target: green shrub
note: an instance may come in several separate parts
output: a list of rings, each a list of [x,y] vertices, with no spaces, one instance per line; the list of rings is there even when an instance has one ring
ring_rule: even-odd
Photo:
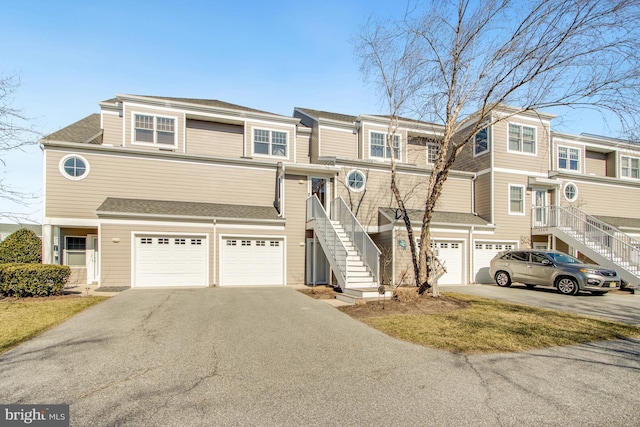
[[[0,294],[7,296],[23,297],[34,296],[47,296],[60,294],[70,275],[70,268],[67,266],[48,264],[24,264],[14,263],[12,264],[0,264]]]
[[[21,228],[10,235],[0,244],[0,263],[41,263],[42,251],[42,246],[41,239],[32,231],[25,228]]]

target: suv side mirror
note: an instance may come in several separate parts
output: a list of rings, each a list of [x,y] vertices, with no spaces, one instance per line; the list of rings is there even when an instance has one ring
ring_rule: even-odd
[[[544,259],[541,264],[546,266],[550,266],[551,265],[552,267],[553,263],[550,260],[546,259]]]

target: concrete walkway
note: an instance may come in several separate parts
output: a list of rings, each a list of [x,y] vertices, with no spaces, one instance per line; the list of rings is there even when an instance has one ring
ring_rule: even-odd
[[[321,301],[314,300],[288,288],[210,288],[175,290],[129,290],[83,312],[58,327],[0,356],[0,403],[70,403],[72,426],[208,426],[215,425],[304,426],[430,426],[594,426],[599,425],[636,426],[640,417],[637,386],[640,382],[640,342],[636,340],[597,343],[523,353],[474,356],[454,355],[395,340],[360,323]]]

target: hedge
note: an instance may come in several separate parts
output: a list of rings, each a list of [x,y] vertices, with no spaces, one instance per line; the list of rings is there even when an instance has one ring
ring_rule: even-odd
[[[67,266],[48,264],[26,264],[12,263],[10,264],[0,264],[0,294],[7,296],[23,297],[34,296],[47,296],[60,294],[70,275],[70,268]]]
[[[5,240],[0,243],[0,263],[41,263],[42,247],[41,239],[32,231],[26,228],[22,228],[9,235]]]

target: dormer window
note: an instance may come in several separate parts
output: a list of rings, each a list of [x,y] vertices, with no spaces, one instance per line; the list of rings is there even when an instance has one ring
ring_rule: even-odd
[[[391,159],[391,151],[386,141],[387,135],[388,134],[376,132],[370,132],[370,157],[374,158]],[[393,154],[396,161],[400,161],[400,135],[393,135]]]
[[[481,130],[475,135],[474,140],[474,156],[480,155],[489,151],[489,132],[487,128]]]
[[[624,178],[640,179],[640,159],[626,156],[621,156],[621,176]]]
[[[150,115],[134,114],[134,137],[133,142],[139,144],[148,144],[166,146],[176,146],[175,118]]]
[[[287,132],[263,129],[253,129],[253,155],[261,155],[281,157],[287,157],[288,134]]]
[[[562,170],[575,171],[575,172],[579,171],[580,150],[576,148],[562,147],[558,147],[558,169]]]
[[[513,152],[518,152],[528,154],[536,154],[536,129],[533,127],[509,123],[508,128],[509,126],[509,132],[508,151]]]

